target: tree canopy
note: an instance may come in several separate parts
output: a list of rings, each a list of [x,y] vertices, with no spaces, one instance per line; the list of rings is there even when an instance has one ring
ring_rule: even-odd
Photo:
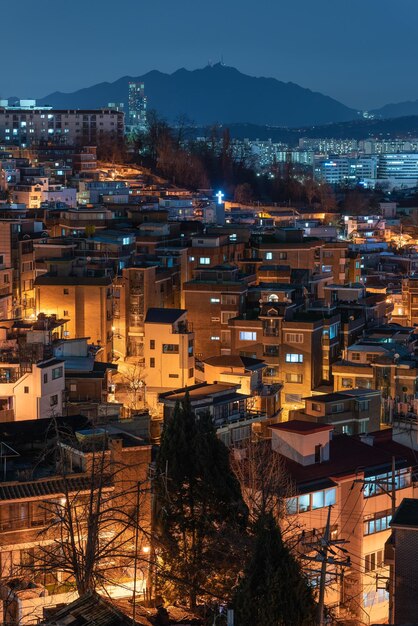
[[[218,438],[209,414],[194,414],[187,394],[184,402],[177,404],[172,416],[166,419],[158,455],[155,484],[156,496],[155,524],[158,565],[157,570],[158,582],[163,595],[171,600],[186,601],[192,609],[196,606],[197,598],[227,598],[236,582],[242,561],[241,541],[244,541],[247,522],[247,509],[243,501],[239,484],[230,467],[228,450]]]

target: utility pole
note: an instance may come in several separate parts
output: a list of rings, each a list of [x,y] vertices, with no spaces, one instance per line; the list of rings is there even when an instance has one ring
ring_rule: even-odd
[[[141,483],[139,482],[137,483],[136,504],[136,522],[135,537],[134,560],[134,570],[133,593],[133,600],[132,625],[135,626],[136,622],[136,586],[137,580],[138,558],[139,536],[139,519],[140,497],[140,493]]]
[[[390,564],[389,569],[389,624],[395,624],[395,614],[394,610],[395,606],[395,571],[394,564]],[[396,509],[396,473],[395,458],[396,457],[392,456],[392,469],[391,473],[392,477],[391,484],[391,514],[393,519]]]
[[[315,563],[321,562],[321,570],[311,569],[312,573],[320,574],[318,607],[317,610],[317,622],[318,626],[324,626],[325,622],[324,612],[325,604],[325,593],[327,577],[327,565],[346,567],[350,566],[350,558],[338,558],[337,554],[333,548],[336,548],[347,554],[347,550],[338,544],[348,543],[344,540],[331,540],[331,504],[328,508],[327,520],[325,529],[323,535],[319,540],[312,544],[309,542],[303,544],[312,552],[314,550],[318,553],[314,556],[304,555],[302,558]],[[340,574],[335,573],[335,576],[340,576]]]
[[[319,595],[318,608],[318,622],[319,626],[324,626],[324,605],[325,593],[326,575],[327,565],[328,551],[330,539],[330,524],[331,506],[328,507],[327,521],[323,538],[321,542],[323,550],[322,551],[322,561],[320,577]]]

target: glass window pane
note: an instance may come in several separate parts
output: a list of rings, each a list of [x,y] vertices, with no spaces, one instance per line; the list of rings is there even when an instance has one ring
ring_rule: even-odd
[[[325,506],[334,505],[336,502],[336,488],[331,488],[333,489],[326,490],[325,493]]]
[[[321,491],[320,492],[316,492],[312,494],[312,509],[316,509],[324,507],[324,493],[325,492]]]
[[[298,501],[299,499],[299,512],[309,511],[310,507],[310,494],[306,494],[304,495],[299,496]]]
[[[286,500],[286,509],[288,514],[296,514],[297,512],[297,498],[290,498]]]

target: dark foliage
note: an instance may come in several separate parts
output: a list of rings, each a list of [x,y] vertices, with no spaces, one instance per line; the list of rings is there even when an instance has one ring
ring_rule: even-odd
[[[255,525],[255,539],[252,556],[247,565],[244,576],[241,581],[234,600],[236,615],[236,623],[240,626],[310,626],[315,623],[316,607],[311,590],[302,572],[298,563],[283,543],[280,531],[271,512],[260,516]]]

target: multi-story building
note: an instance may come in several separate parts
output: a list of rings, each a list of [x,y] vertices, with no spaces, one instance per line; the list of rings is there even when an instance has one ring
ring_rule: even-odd
[[[373,156],[363,157],[342,157],[335,157],[323,160],[318,160],[314,168],[315,177],[320,181],[333,185],[356,185],[360,184],[366,187],[374,187],[376,183],[378,164],[378,158]]]
[[[195,378],[194,334],[193,329],[187,318],[187,311],[182,309],[164,308],[149,308],[144,321],[144,346],[145,380],[147,391],[147,399],[149,404],[156,405],[159,394],[169,389],[194,385]]]
[[[122,139],[124,135],[124,112],[107,109],[93,109],[87,110],[75,109],[60,110],[47,107],[35,107],[26,108],[18,107],[0,107],[0,140],[10,144],[15,144],[23,146],[28,146],[45,141],[77,145],[94,145],[104,136],[112,136],[115,140]]]
[[[222,355],[220,356],[210,357],[203,362],[203,377],[206,383],[212,384],[219,382],[231,383],[240,385],[238,392],[251,396],[248,402],[253,404],[252,408],[266,414],[268,418],[278,419],[281,410],[280,397],[281,386],[278,384],[266,384],[263,380],[263,372],[267,366],[266,362],[259,359],[234,355]]]
[[[327,516],[330,515],[330,542],[337,540],[327,567],[325,602],[338,618],[356,623],[386,623],[389,609],[389,596],[385,584],[389,577],[389,570],[384,563],[385,544],[390,535],[390,523],[392,515],[391,484],[395,482],[396,506],[406,497],[412,497],[416,492],[412,477],[415,464],[414,451],[388,429],[360,437],[333,434],[334,427],[328,424],[293,420],[271,426],[272,438],[272,450],[282,456],[287,470],[294,483],[295,491],[287,500],[287,513],[284,528],[298,529],[300,553],[307,557],[307,573],[314,587],[318,588],[320,568],[314,566],[320,559]]]
[[[240,315],[244,312],[245,298],[249,282],[255,281],[255,277],[242,277],[237,267],[226,265],[222,265],[194,270],[193,279],[183,284],[184,305],[188,312],[188,318],[192,322],[195,334],[195,344],[196,356],[205,358],[222,354],[229,354],[231,349],[231,332],[227,325],[230,319]]]
[[[172,307],[176,308],[180,306],[181,268],[174,266],[168,268],[162,267],[154,260],[130,267],[123,268],[121,274],[115,280],[114,293],[113,324],[112,328],[115,358],[124,358],[142,360],[144,356],[144,321],[148,309],[154,307]]]
[[[380,154],[377,166],[377,183],[386,185],[389,189],[398,188],[403,188],[416,187],[418,183],[418,153],[407,153]]]
[[[61,275],[49,272],[38,277],[35,281],[36,301],[37,314],[44,313],[48,315],[55,315],[66,320],[64,334],[65,338],[75,338],[88,337],[92,343],[103,348],[98,360],[112,361],[113,350],[112,346],[113,340],[112,326],[113,314],[113,289],[112,278],[103,274],[90,276],[82,275]]]
[[[335,434],[347,434],[352,435],[376,431],[380,429],[381,403],[381,392],[376,390],[352,389],[304,398],[305,408],[297,411],[291,411],[291,419],[305,420],[309,422],[333,425]]]
[[[146,127],[147,98],[145,97],[144,82],[134,82],[129,82],[128,105],[129,114],[128,119],[128,124],[133,130],[138,129],[143,131]]]

